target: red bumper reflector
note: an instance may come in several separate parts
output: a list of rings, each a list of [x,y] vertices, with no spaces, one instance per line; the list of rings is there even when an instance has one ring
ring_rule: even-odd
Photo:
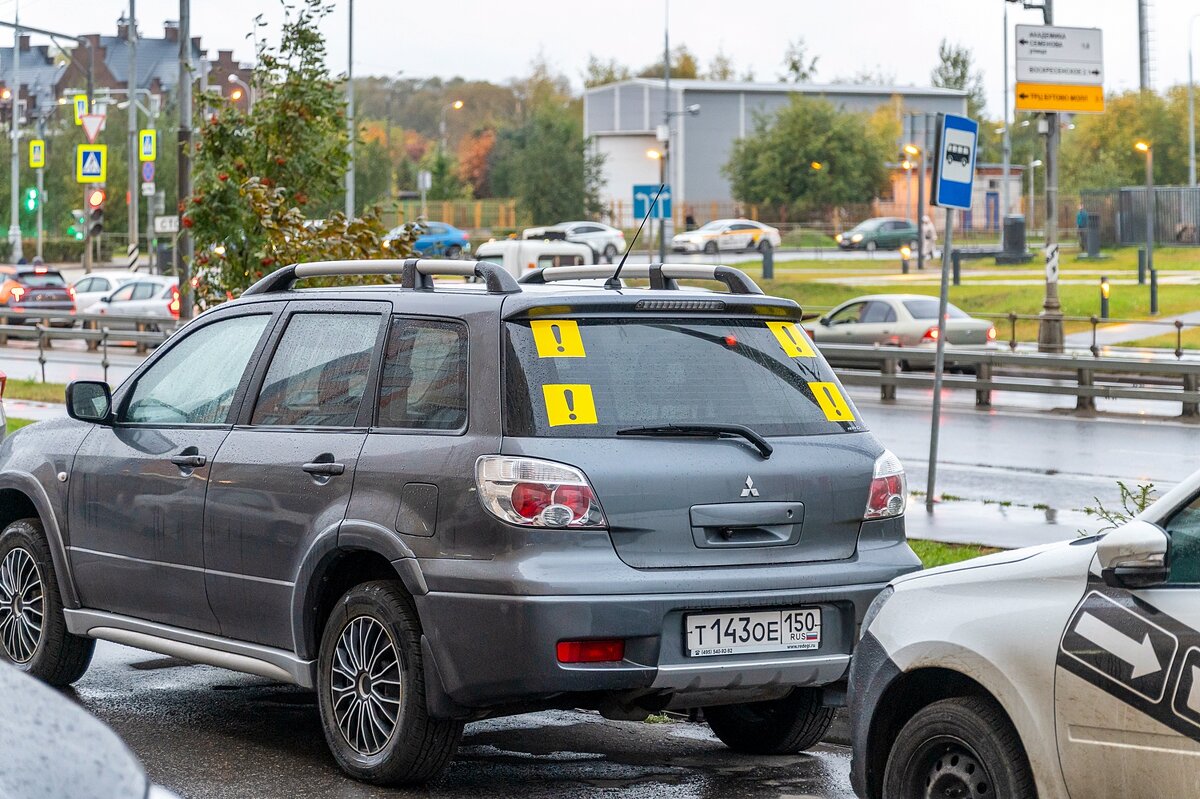
[[[557,644],[557,658],[560,663],[584,663],[617,662],[624,659],[625,641],[619,639],[613,640],[562,641]]]

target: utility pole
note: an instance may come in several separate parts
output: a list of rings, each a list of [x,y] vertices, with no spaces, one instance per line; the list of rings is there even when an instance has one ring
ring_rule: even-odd
[[[44,233],[43,214],[45,201],[44,192],[44,167],[35,169],[37,185],[37,199],[38,197],[36,216],[37,233],[36,246],[36,254],[40,259],[43,255]],[[45,113],[38,116],[38,138],[45,142]]]
[[[1058,232],[1058,155],[1061,130],[1058,113],[1047,113],[1044,117],[1046,125],[1045,202],[1046,207],[1045,250],[1047,261],[1057,258]],[[1062,352],[1064,347],[1063,318],[1058,292],[1057,270],[1047,269],[1045,299],[1039,321],[1038,352],[1053,353]],[[1053,24],[1053,0],[1044,0],[1043,8],[1044,24],[1048,26]]]
[[[670,102],[670,71],[669,28],[669,0],[664,0],[664,108],[663,123],[665,127],[665,136],[662,143],[662,156],[660,166],[660,180],[665,183],[669,178],[670,125],[671,121]],[[666,216],[663,212],[662,197],[656,205],[655,211],[659,216],[659,262],[666,262]]]
[[[14,38],[13,85],[11,89],[11,117],[10,132],[11,140],[10,217],[9,240],[11,245],[12,261],[16,263],[23,258],[22,242],[19,221],[19,204],[20,96],[20,39],[19,14],[15,14],[17,25],[14,29]]]
[[[181,214],[186,211],[186,204],[191,195],[192,115],[192,75],[190,29],[190,0],[180,0],[179,27],[179,78],[178,83],[179,103],[178,158],[178,205]],[[191,284],[191,269],[193,249],[193,242],[187,227],[181,224],[175,254],[177,273],[179,277],[180,305],[180,320],[191,319],[194,301]]]
[[[1190,19],[1188,29],[1188,111],[1189,117],[1188,132],[1189,154],[1189,186],[1194,188],[1197,184],[1196,160],[1195,108],[1193,66],[1193,55],[1194,29],[1196,20],[1200,18],[1200,14],[1195,14]]]
[[[1151,89],[1150,64],[1149,15],[1149,0],[1138,0],[1139,58],[1139,68],[1140,90],[1144,92]],[[1053,0],[1046,0],[1048,4]]]
[[[1001,248],[1006,249],[1004,221],[1010,210],[1010,175],[1011,153],[1008,56],[1009,52],[1008,0],[1004,0],[1003,9],[1004,46],[1003,91],[1002,165],[1001,206],[999,217],[1001,240]]]
[[[345,214],[348,220],[355,217],[355,134],[353,68],[354,11],[354,0],[349,0],[348,51],[347,86],[347,106],[348,150],[349,159],[345,179]]]
[[[129,200],[127,205],[128,217],[127,268],[136,269],[140,252],[139,243],[139,195],[138,178],[140,162],[136,154],[139,152],[138,139],[138,116],[136,99],[137,87],[137,41],[135,0],[130,0],[127,24],[127,38],[129,54],[129,75],[127,83],[128,113],[128,192]]]

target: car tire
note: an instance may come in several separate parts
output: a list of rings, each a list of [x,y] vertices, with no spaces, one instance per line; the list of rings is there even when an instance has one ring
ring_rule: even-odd
[[[704,716],[712,731],[727,747],[741,753],[765,755],[794,754],[809,749],[820,741],[831,725],[834,717],[834,708],[823,706],[821,693],[818,689],[800,688],[779,700],[704,708]]]
[[[865,243],[864,248],[867,251],[873,253],[877,248],[877,244],[874,240],[870,240]]]
[[[603,256],[606,262],[610,264],[615,262],[618,251],[615,245],[609,244],[604,247]]]
[[[57,577],[42,523],[36,517],[12,521],[0,535],[0,657],[20,670],[56,687],[65,687],[79,680],[90,665],[95,645],[95,639],[71,634],[67,629]],[[39,606],[42,618],[37,618]]]
[[[938,701],[918,711],[901,730],[894,742],[885,768],[882,794],[890,799],[919,799],[931,795],[961,796],[968,799],[985,796],[1009,799],[1036,799],[1036,788],[1026,755],[1015,730],[999,705],[988,697],[962,697]]]
[[[718,246],[716,242],[712,241],[705,243],[702,251],[706,254],[714,255],[718,253]]]
[[[429,781],[443,772],[457,747],[463,727],[462,722],[431,718],[427,709],[421,646],[422,631],[412,601],[396,581],[373,581],[355,587],[340,598],[327,621],[320,646],[318,677],[318,701],[323,729],[328,746],[341,768],[356,779],[384,786],[414,785]],[[368,660],[379,668],[354,669],[350,663]]]
[[[446,249],[445,258],[453,260],[460,258],[463,249],[457,245],[452,245]]]

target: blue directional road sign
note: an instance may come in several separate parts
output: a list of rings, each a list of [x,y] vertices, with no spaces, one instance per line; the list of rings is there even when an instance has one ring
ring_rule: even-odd
[[[947,114],[939,116],[938,143],[934,168],[931,203],[940,207],[967,210],[971,208],[978,137],[978,123],[966,117]]]
[[[633,214],[639,220],[646,216],[654,199],[660,188],[660,184],[633,185]],[[663,190],[658,200],[654,213],[650,215],[650,219],[660,219],[672,217],[671,188],[669,183]]]

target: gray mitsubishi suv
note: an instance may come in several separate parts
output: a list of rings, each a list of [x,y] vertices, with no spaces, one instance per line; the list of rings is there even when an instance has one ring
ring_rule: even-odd
[[[550,267],[516,279],[487,262],[409,260],[311,263],[285,267],[176,333],[113,393],[104,383],[77,381],[66,390],[69,419],[41,422],[9,436],[0,450],[0,653],[24,671],[60,687],[83,676],[97,638],[316,689],[325,738],[339,766],[358,779],[392,785],[427,781],[447,766],[466,721],[549,708],[589,708],[615,719],[638,719],[665,709],[700,708],[716,736],[736,750],[761,754],[798,752],[818,742],[840,702],[857,627],[869,602],[892,578],[919,567],[904,535],[905,478],[900,462],[870,433],[833,373],[799,326],[800,307],[766,295],[738,269],[696,265],[630,266],[623,274],[648,287],[600,281],[609,267]],[[340,287],[294,288],[308,278],[340,278]],[[681,286],[678,280],[724,283],[724,292]],[[398,282],[346,287],[354,274]],[[479,283],[434,282],[434,276],[473,276]]]

